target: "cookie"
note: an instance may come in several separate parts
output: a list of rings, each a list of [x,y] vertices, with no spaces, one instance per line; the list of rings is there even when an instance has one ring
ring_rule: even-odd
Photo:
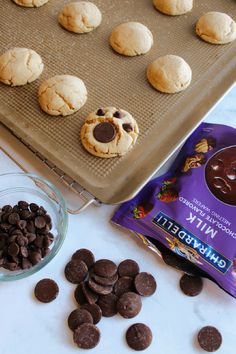
[[[134,118],[127,111],[113,107],[107,107],[105,108],[101,108],[96,111],[89,114],[82,127],[80,135],[82,144],[88,152],[95,156],[105,158],[110,158],[125,155],[134,145],[137,139],[139,132],[138,126]]]
[[[50,0],[13,0],[16,4],[24,7],[39,7],[47,3]]]
[[[199,37],[205,41],[212,44],[226,44],[231,42],[236,39],[236,24],[234,20],[228,15],[224,13],[218,12],[209,12],[201,16],[196,25],[196,32]]]
[[[0,81],[5,84],[12,86],[21,86],[34,81],[40,76],[42,72],[44,67],[42,59],[38,53],[31,49],[25,48],[20,48],[16,47],[9,50],[0,56]]]
[[[165,55],[167,56],[160,57],[149,65],[147,69],[147,77],[150,84],[156,89],[161,92],[166,93],[175,93],[180,92],[186,89],[190,85],[192,77],[192,71],[190,67],[186,61],[182,58],[178,56],[174,55]]]
[[[192,10],[193,4],[193,0],[153,0],[153,3],[156,9],[165,14],[175,16],[184,14]]]
[[[102,19],[102,15],[100,11],[96,5],[91,2],[85,1],[79,1],[77,2],[73,2],[65,5],[61,11],[58,16],[58,21],[62,27],[69,31],[76,33],[85,33],[90,32],[96,28],[101,24]]]
[[[148,326],[144,324],[140,323],[136,323],[129,327],[126,333],[126,340],[129,347],[137,351],[139,351],[147,349],[150,345],[152,341],[152,332]]]
[[[113,29],[109,39],[109,42],[112,48],[118,53],[127,56],[135,56],[144,54],[148,52],[151,48],[153,44],[153,36],[150,30],[144,25],[138,22],[128,22],[119,25]]]
[[[220,332],[214,327],[210,326],[206,326],[201,329],[198,334],[198,340],[200,347],[204,350],[208,352],[213,352],[217,351],[220,347],[222,343],[222,337]]]
[[[54,280],[46,278],[41,280],[36,284],[34,291],[35,296],[39,301],[44,303],[48,303],[52,301],[57,297],[59,292],[59,288],[57,284]]]
[[[38,98],[39,104],[42,110],[48,114],[54,116],[67,116],[74,113],[80,109],[85,103],[87,99],[87,90],[83,81],[77,77],[69,75],[57,75],[44,81],[40,86],[38,92]]]

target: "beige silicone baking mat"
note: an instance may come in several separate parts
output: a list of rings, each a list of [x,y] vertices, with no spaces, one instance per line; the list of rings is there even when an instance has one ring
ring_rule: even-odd
[[[236,0],[195,0],[193,11],[183,16],[173,17],[163,15],[154,9],[151,0],[93,0],[103,12],[103,22],[99,28],[88,34],[78,35],[67,32],[57,24],[57,14],[66,1],[51,0],[45,5],[37,9],[19,7],[12,0],[0,0],[0,52],[15,46],[33,48],[43,57],[45,69],[39,80],[23,87],[12,88],[0,84],[0,121],[56,165],[104,203],[116,203],[129,199],[136,193],[199,122],[205,114],[222,95],[234,81],[236,76],[236,42],[228,45],[218,46],[207,44],[195,36],[194,26],[198,18],[207,11],[221,11],[227,13],[236,19]],[[140,135],[135,148],[122,158],[102,159],[91,156],[82,148],[79,138],[79,132],[84,119],[89,112],[106,105],[112,105],[130,111],[137,120],[140,128]],[[85,81],[88,91],[88,101],[80,111],[69,117],[51,117],[40,111],[37,102],[37,90],[41,80],[57,74],[69,74],[76,75]],[[147,83],[145,73],[147,65],[158,57],[167,54],[181,55],[190,65],[193,71],[192,85],[185,92],[173,95],[160,94]],[[147,55],[136,57],[123,57],[113,52],[108,45],[108,38],[113,26],[126,21],[138,21],[148,26],[154,35],[154,46]]]

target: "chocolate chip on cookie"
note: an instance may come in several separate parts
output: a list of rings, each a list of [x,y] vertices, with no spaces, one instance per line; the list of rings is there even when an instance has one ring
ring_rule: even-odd
[[[114,126],[111,123],[107,122],[103,122],[97,125],[96,126],[93,131],[94,138],[98,141],[102,143],[107,143],[113,141],[115,137],[116,133]]]
[[[131,125],[126,123],[125,122],[122,126],[125,131],[128,132],[134,131],[133,130],[133,129]]]
[[[104,116],[105,115],[105,111],[104,110],[100,108],[101,109],[98,109],[96,113],[98,117],[99,116]]]

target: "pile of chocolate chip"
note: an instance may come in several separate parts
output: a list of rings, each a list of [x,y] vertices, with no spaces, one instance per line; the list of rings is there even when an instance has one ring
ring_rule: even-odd
[[[28,203],[25,201],[19,201],[15,206],[7,205],[3,206],[0,210],[0,266],[8,270],[13,271],[23,269],[28,269],[42,260],[50,251],[50,246],[54,240],[54,236],[50,231],[52,228],[52,223],[51,218],[43,207],[33,203]]]
[[[102,316],[109,317],[116,315],[118,313],[124,318],[129,319],[135,317],[140,312],[142,305],[141,296],[150,296],[156,291],[156,282],[154,278],[151,274],[139,271],[139,266],[134,260],[128,259],[121,262],[118,267],[115,263],[107,259],[103,259],[96,261],[92,252],[86,249],[80,249],[74,253],[70,261],[65,268],[65,275],[68,281],[74,284],[78,284],[73,295],[80,307],[70,314],[68,318],[68,326],[73,332],[73,337],[74,341],[80,348],[87,349],[94,348],[98,343],[100,339],[100,332],[96,324],[100,321]],[[127,330],[126,337],[127,343],[132,349],[139,350],[144,350],[151,344],[152,338],[152,333],[149,327],[144,324],[136,323]]]

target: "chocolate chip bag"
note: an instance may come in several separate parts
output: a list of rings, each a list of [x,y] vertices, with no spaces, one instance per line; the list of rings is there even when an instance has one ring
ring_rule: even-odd
[[[223,125],[202,123],[187,140],[167,173],[150,181],[135,198],[125,203],[117,210],[112,219],[113,222],[137,233],[159,241],[168,248],[183,258],[188,260],[221,286],[221,287],[236,298],[236,129]]]

